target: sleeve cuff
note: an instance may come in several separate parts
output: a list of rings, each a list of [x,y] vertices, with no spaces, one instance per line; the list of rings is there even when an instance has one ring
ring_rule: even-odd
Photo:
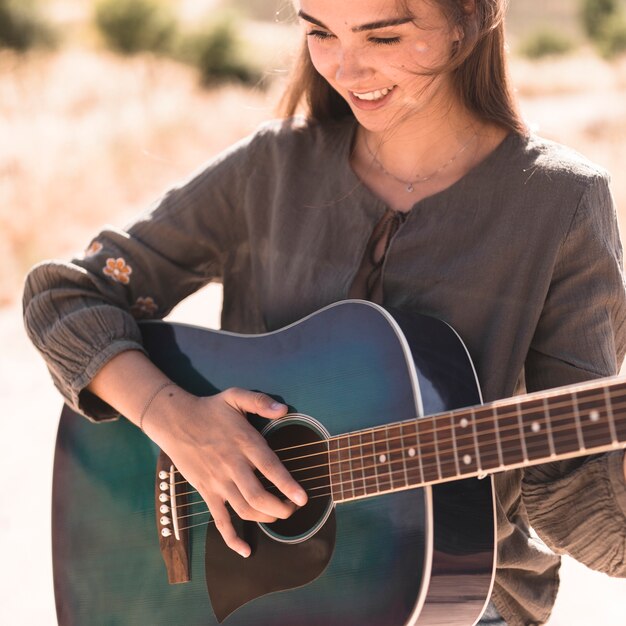
[[[93,422],[109,421],[119,418],[119,413],[112,407],[87,390],[86,388],[100,370],[105,365],[114,357],[123,352],[131,350],[138,350],[146,354],[145,350],[141,344],[130,340],[120,340],[108,345],[97,353],[89,362],[82,372],[71,384],[71,399],[73,408]]]
[[[624,474],[624,449],[610,453],[608,461],[608,472],[611,486],[615,497],[615,502],[626,519],[626,478]]]

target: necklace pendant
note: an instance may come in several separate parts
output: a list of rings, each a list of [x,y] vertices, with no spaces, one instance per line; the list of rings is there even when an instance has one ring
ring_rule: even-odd
[[[414,187],[412,183],[408,183],[406,187],[406,191],[409,193],[411,193],[414,191]]]

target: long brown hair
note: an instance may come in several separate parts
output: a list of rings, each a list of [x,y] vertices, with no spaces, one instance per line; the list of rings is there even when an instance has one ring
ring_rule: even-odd
[[[460,29],[463,36],[454,48],[450,59],[443,65],[435,69],[434,73],[450,73],[460,101],[466,108],[480,119],[516,133],[524,134],[528,131],[520,116],[510,84],[506,59],[504,27],[506,0],[424,0],[437,4],[451,24]],[[308,50],[307,43],[304,39],[288,85],[279,104],[279,113],[286,118],[302,109],[308,119],[320,122],[336,121],[352,115],[351,109],[345,101],[314,68]],[[406,10],[412,0],[399,0]]]

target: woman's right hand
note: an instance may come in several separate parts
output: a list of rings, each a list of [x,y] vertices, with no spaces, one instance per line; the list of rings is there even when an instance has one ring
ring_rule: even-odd
[[[169,457],[188,482],[196,488],[206,503],[218,529],[228,547],[245,557],[249,556],[251,547],[236,535],[226,503],[244,520],[270,523],[278,518],[285,519],[308,500],[305,491],[292,477],[260,434],[247,420],[246,413],[253,413],[268,419],[280,418],[286,414],[288,408],[262,393],[232,388],[210,397],[196,397],[175,386],[169,386],[155,397],[143,419],[143,430]],[[288,499],[288,502],[266,491],[255,474],[256,469]]]

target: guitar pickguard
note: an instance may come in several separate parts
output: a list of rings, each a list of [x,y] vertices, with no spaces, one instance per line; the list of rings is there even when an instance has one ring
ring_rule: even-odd
[[[328,565],[334,549],[336,530],[335,512],[333,510],[324,526],[314,535],[305,541],[298,543],[284,543],[272,539],[253,522],[243,522],[235,516],[233,522],[236,532],[251,546],[252,552],[248,558],[243,558],[227,547],[214,524],[208,526],[206,541],[205,570],[207,588],[216,618],[220,623],[234,611],[251,600],[273,592],[296,588],[307,584],[321,575]]]

